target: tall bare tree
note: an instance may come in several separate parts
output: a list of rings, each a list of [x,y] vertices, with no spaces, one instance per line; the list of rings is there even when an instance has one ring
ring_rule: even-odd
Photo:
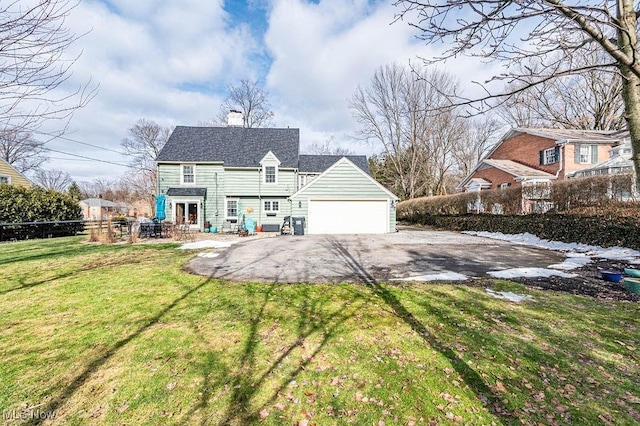
[[[133,174],[128,177],[129,183],[135,182],[137,188],[140,192],[140,196],[147,199],[153,205],[153,198],[156,193],[157,183],[157,173],[155,160],[161,150],[164,146],[171,134],[172,128],[168,127],[164,127],[150,120],[140,119],[136,124],[129,129],[129,136],[122,141],[121,145],[125,151],[131,158],[131,163],[133,167]]]
[[[482,159],[489,150],[497,141],[497,137],[502,125],[498,120],[490,116],[472,118],[466,127],[464,135],[460,140],[453,153],[454,158],[457,170],[457,177],[462,178],[468,175],[476,164]]]
[[[10,164],[17,170],[23,173],[34,170],[40,167],[48,158],[46,150],[43,143],[34,139],[32,133],[13,128],[0,130],[0,157]]]
[[[453,102],[478,107],[492,106],[494,98],[512,99],[528,87],[541,84],[557,77],[582,74],[595,69],[610,69],[620,73],[625,117],[634,152],[633,159],[636,171],[640,172],[640,63],[638,59],[638,38],[637,29],[639,13],[633,0],[602,0],[571,2],[559,0],[528,0],[518,1],[496,0],[435,0],[429,1],[399,0],[394,3],[399,9],[395,19],[409,21],[425,42],[449,46],[442,55],[426,61],[431,63],[462,55],[478,57],[504,63],[511,67],[505,73],[496,75],[483,86],[487,94],[479,98],[470,99],[459,96]],[[584,49],[604,52],[607,59],[605,63],[582,64],[578,59]],[[526,68],[526,63],[535,57],[540,65],[540,69]],[[504,82],[512,82],[516,88],[511,91],[503,91]],[[500,83],[497,91],[490,83]],[[636,172],[636,179],[640,184],[640,174]]]
[[[58,90],[71,76],[71,68],[77,58],[65,57],[71,46],[79,37],[70,32],[64,22],[79,2],[75,0],[10,0],[0,3],[0,127],[33,134],[45,123],[53,120],[60,121],[60,127],[54,136],[64,132],[73,113],[79,108],[84,106],[95,95],[96,89],[89,83],[73,92]]]
[[[38,169],[34,175],[34,179],[35,183],[45,189],[54,190],[60,192],[65,192],[73,182],[69,173],[58,170],[52,170]]]
[[[440,71],[424,69],[416,71],[396,64],[383,66],[377,70],[367,88],[358,87],[351,100],[350,107],[354,116],[361,125],[361,136],[382,148],[383,154],[382,158],[385,165],[392,168],[397,185],[396,193],[403,198],[412,198],[424,195],[434,195],[444,192],[443,178],[452,166],[452,153],[463,134],[464,122],[451,108],[448,99],[439,92],[447,90],[456,91],[457,82],[448,74]]]
[[[625,127],[622,93],[622,81],[619,74],[613,70],[594,68],[575,75],[568,75],[545,81],[539,84],[529,78],[526,83],[517,83],[521,86],[528,86],[519,95],[504,102],[498,110],[500,115],[509,123],[522,127],[545,126],[559,128],[594,130],[619,130]],[[587,64],[606,63],[603,51],[585,51],[582,56],[577,52],[577,63]],[[531,69],[536,69],[541,73],[540,63],[535,58],[524,65]],[[518,86],[512,83],[506,91],[514,91]]]
[[[242,79],[237,84],[228,86],[228,93],[220,108],[218,115],[210,120],[199,123],[204,126],[226,126],[228,114],[232,109],[243,113],[243,126],[246,128],[269,127],[271,124],[274,116],[268,98],[268,93],[258,84],[257,80]]]

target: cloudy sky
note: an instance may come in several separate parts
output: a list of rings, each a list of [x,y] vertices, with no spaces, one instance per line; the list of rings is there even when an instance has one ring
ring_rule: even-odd
[[[416,33],[405,23],[391,24],[397,11],[388,1],[346,0],[82,0],[66,23],[75,34],[88,33],[75,43],[73,53],[83,53],[73,68],[73,75],[68,84],[77,87],[90,80],[99,85],[98,93],[88,106],[75,114],[66,138],[47,143],[50,148],[110,162],[125,164],[129,160],[116,152],[130,127],[140,118],[151,119],[164,126],[194,125],[217,114],[228,85],[245,78],[257,79],[269,94],[277,127],[300,127],[302,149],[332,137],[339,144],[359,153],[371,153],[373,148],[353,140],[358,127],[348,108],[348,101],[357,85],[367,85],[375,69],[383,64],[416,62],[418,56],[430,56],[430,49],[415,38]],[[85,181],[97,178],[116,178],[127,172],[127,167],[70,157],[60,153],[52,153],[52,159],[44,168],[65,170],[76,180]],[[78,142],[100,146],[109,150],[89,147]]]

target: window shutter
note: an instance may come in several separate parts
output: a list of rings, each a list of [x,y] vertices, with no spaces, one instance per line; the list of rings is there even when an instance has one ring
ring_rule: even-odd
[[[539,153],[539,163],[540,165],[544,165],[545,164],[544,159],[544,150],[541,150]]]
[[[557,145],[554,149],[555,163],[560,162],[560,147],[558,146]]]
[[[576,164],[580,164],[580,145],[576,144],[575,146],[574,144],[574,163]]]
[[[592,145],[591,148],[592,148],[591,163],[595,164],[598,163],[598,145]]]

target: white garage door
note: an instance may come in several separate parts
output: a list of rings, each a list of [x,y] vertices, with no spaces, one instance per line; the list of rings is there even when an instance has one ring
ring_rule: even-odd
[[[389,228],[388,205],[387,200],[310,200],[308,215],[308,234],[345,234],[368,233],[387,233]]]

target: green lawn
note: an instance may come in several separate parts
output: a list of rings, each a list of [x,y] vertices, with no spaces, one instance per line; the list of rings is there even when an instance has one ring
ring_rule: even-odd
[[[83,237],[0,244],[0,403],[5,423],[88,424],[316,424],[401,425],[422,424],[637,424],[640,420],[639,303],[603,302],[569,295],[535,291],[506,281],[486,281],[486,286],[534,295],[535,300],[516,304],[488,297],[482,287],[444,284],[384,285],[280,285],[226,282],[189,275],[180,268],[194,254],[176,250],[174,244],[123,245],[105,246],[85,243]],[[49,419],[18,420],[22,410],[44,417],[53,414]]]

